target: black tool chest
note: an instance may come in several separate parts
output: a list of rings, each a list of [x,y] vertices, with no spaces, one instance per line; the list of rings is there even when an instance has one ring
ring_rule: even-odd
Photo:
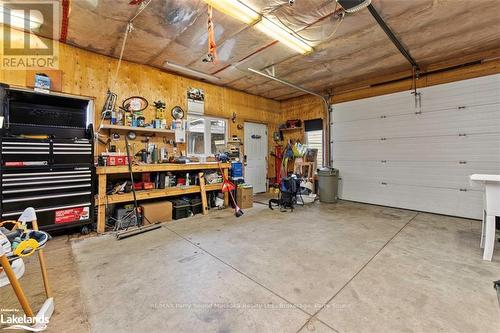
[[[94,222],[94,181],[95,177],[92,126],[88,124],[89,113],[89,100],[43,94],[1,86],[2,106],[0,112],[5,117],[0,139],[0,176],[1,220],[17,219],[25,208],[33,207],[37,213],[38,222],[42,230],[53,230],[84,226]]]

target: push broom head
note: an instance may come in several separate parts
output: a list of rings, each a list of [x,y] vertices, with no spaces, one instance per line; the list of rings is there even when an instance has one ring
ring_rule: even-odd
[[[236,206],[235,209],[235,215],[237,218],[243,215],[244,213],[241,209],[240,207]]]

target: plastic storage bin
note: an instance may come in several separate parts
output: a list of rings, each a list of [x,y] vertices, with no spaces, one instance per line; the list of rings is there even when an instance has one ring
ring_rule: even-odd
[[[203,212],[202,204],[202,200],[199,198],[194,198],[190,200],[190,208],[192,213],[195,214],[199,214]]]
[[[240,162],[233,162],[231,165],[231,177],[234,178],[239,178],[243,177],[243,164]]]
[[[182,219],[183,218],[189,217],[191,206],[188,200],[178,199],[172,201],[173,208],[173,212],[172,216],[174,220]]]

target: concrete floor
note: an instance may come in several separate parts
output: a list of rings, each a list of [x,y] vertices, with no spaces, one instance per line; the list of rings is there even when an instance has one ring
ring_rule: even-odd
[[[79,276],[73,253],[71,246],[71,236],[60,236],[54,238],[48,242],[44,250],[46,259],[50,285],[52,290],[55,301],[55,311],[52,317],[49,325],[49,329],[44,332],[52,333],[77,333],[90,332],[89,324],[87,320],[87,315],[81,300]],[[24,259],[26,268],[26,272],[20,280],[20,283],[34,312],[37,312],[41,307],[46,299],[37,256],[33,255]],[[22,309],[19,305],[18,301],[10,286],[6,286],[0,289],[0,313],[5,313],[6,317],[12,314],[4,309],[10,310],[15,309]],[[7,326],[0,324],[0,330]],[[23,315],[20,311],[19,315]]]
[[[67,242],[58,239],[49,243],[47,251],[56,298],[57,311],[50,325],[51,332],[240,332],[500,332],[500,310],[491,282],[500,278],[500,245],[496,249],[493,262],[483,262],[479,246],[480,222],[349,202],[340,202],[334,205],[315,204],[289,213],[269,210],[266,206],[257,204],[238,220],[228,211],[214,212],[205,217],[198,217],[166,224],[161,229],[120,241],[107,235],[71,242],[76,264],[71,262],[72,258]],[[6,288],[1,288],[0,296],[3,303]]]

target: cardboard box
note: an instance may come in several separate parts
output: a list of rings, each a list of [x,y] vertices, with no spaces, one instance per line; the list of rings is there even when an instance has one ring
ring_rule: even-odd
[[[144,218],[145,216],[144,223],[145,225],[150,224],[161,222],[172,221],[172,203],[168,201],[160,201],[162,202],[145,203],[141,205],[143,210]]]
[[[247,186],[243,187],[237,187],[236,201],[237,201],[238,206],[242,209],[249,208],[253,207],[253,188],[250,186]]]
[[[27,87],[34,88],[35,86],[35,75],[41,73],[47,75],[50,79],[50,86],[51,84],[50,90],[55,91],[62,92],[62,74],[63,74],[61,70],[47,69],[39,69],[35,70],[26,70],[26,77],[25,82]]]

